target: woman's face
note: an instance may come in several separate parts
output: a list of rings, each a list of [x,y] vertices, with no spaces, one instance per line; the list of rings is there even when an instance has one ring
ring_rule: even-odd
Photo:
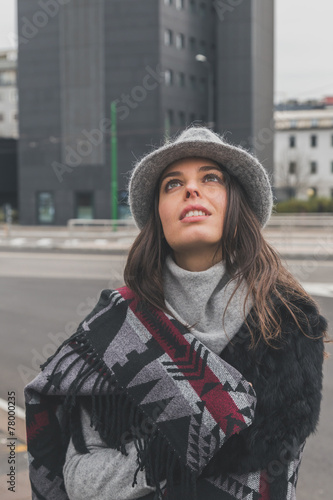
[[[159,214],[165,238],[172,249],[177,263],[186,255],[198,254],[207,259],[213,256],[220,244],[223,231],[223,221],[227,203],[227,192],[223,174],[218,165],[214,161],[203,158],[187,158],[175,162],[167,167],[161,175],[159,191]]]

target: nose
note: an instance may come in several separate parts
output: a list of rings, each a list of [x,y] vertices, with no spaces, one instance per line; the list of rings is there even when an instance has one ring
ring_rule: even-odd
[[[193,197],[200,197],[200,195],[198,187],[195,183],[191,182],[186,187],[185,191],[186,195],[186,199]]]

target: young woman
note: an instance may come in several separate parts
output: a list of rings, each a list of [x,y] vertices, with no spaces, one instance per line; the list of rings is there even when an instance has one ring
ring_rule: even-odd
[[[79,326],[77,332],[48,360],[39,376],[26,388],[28,437],[33,498],[82,500],[166,499],[172,500],[203,499],[230,500],[235,499],[294,500],[297,475],[305,440],[315,429],[319,418],[322,384],[322,367],[327,324],[314,302],[283,266],[277,254],[264,239],[261,231],[271,215],[272,194],[268,176],[259,162],[243,149],[231,145],[208,129],[191,127],[177,138],[144,157],[134,168],[129,184],[131,210],[140,232],[129,253],[124,275],[126,286],[116,290],[103,290],[97,305]]]

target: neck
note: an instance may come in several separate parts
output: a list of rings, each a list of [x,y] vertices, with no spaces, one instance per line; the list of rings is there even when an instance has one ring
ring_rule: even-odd
[[[194,253],[190,253],[188,252],[184,253],[174,252],[174,260],[178,266],[188,271],[195,272],[199,272],[204,271],[208,269],[222,260],[222,252],[221,251],[212,254]]]

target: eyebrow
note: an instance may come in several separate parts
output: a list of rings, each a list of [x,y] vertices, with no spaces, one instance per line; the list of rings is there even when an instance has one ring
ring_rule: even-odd
[[[160,184],[161,185],[165,179],[169,177],[180,176],[184,175],[183,172],[179,171],[173,171],[168,173],[161,177]],[[223,174],[222,170],[218,167],[214,166],[202,166],[199,168],[199,172],[202,171],[216,170]]]

